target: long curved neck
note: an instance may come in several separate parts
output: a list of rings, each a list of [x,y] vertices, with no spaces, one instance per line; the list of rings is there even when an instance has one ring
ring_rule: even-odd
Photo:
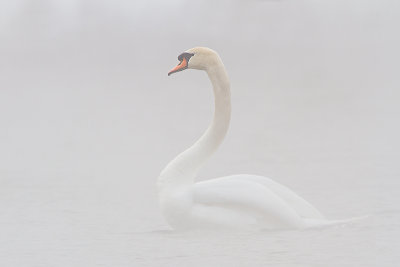
[[[229,79],[223,64],[220,60],[214,65],[206,70],[213,87],[215,102],[215,108],[213,120],[209,127],[199,140],[189,148],[180,154],[173,160],[169,163],[161,173],[158,182],[159,189],[169,188],[184,185],[189,185],[193,183],[198,171],[206,161],[216,150],[222,142],[229,127],[231,110],[230,95],[230,88]]]

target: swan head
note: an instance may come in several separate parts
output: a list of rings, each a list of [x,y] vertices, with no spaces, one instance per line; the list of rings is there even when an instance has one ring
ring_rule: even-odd
[[[213,50],[209,48],[203,47],[196,47],[188,50],[179,55],[177,59],[181,62],[177,66],[170,70],[168,76],[174,73],[188,69],[208,70],[208,69],[216,64],[220,61],[218,54]]]

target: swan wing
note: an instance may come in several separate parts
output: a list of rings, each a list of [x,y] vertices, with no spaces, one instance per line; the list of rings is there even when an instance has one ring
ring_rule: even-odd
[[[239,177],[223,177],[202,182],[195,183],[193,190],[193,197],[194,211],[200,211],[202,217],[210,217],[217,218],[216,213],[221,214],[220,218],[230,218],[233,220],[245,218],[253,218],[257,224],[265,225],[268,228],[281,228],[294,227],[298,228],[302,227],[303,222],[301,216],[283,199],[268,187],[258,182],[251,179],[236,179]],[[226,216],[228,214],[233,216]]]
[[[261,176],[255,175],[242,174],[240,175],[235,175],[226,177],[229,179],[250,180],[261,184],[267,187],[282,199],[298,213],[301,217],[306,218],[320,219],[324,219],[324,217],[316,208],[303,198],[298,195],[290,189],[284,185],[280,184],[269,178]]]
[[[194,202],[206,205],[215,205],[250,211],[255,211],[274,216],[279,216],[284,217],[289,214],[294,214],[299,217],[304,218],[308,218],[323,219],[322,214],[309,203],[285,186],[275,182],[271,179],[262,176],[242,174],[218,178],[196,183],[194,187]]]

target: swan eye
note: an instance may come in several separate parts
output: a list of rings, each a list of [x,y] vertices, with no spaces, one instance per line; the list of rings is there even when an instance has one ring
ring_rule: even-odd
[[[182,58],[186,58],[187,61],[189,61],[189,59],[193,56],[195,55],[193,53],[189,53],[185,52],[183,53],[178,56],[178,60],[181,61],[184,59]]]

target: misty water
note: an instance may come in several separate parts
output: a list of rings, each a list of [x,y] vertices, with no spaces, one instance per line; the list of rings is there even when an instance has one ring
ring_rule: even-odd
[[[399,96],[398,63],[400,59],[399,4],[395,1],[232,1],[83,1],[19,0],[0,4],[0,266],[397,266],[400,233]],[[167,77],[167,72],[178,63],[177,55],[193,46],[208,46],[219,52],[231,78],[233,112],[230,130],[222,146],[200,173],[198,180],[239,173],[265,175],[289,187],[313,204],[329,219],[340,219],[368,215],[365,219],[344,225],[296,231],[228,232],[172,232],[160,214],[155,184],[159,173],[171,159],[195,141],[207,127],[213,112],[212,92],[205,73],[189,70]]]

